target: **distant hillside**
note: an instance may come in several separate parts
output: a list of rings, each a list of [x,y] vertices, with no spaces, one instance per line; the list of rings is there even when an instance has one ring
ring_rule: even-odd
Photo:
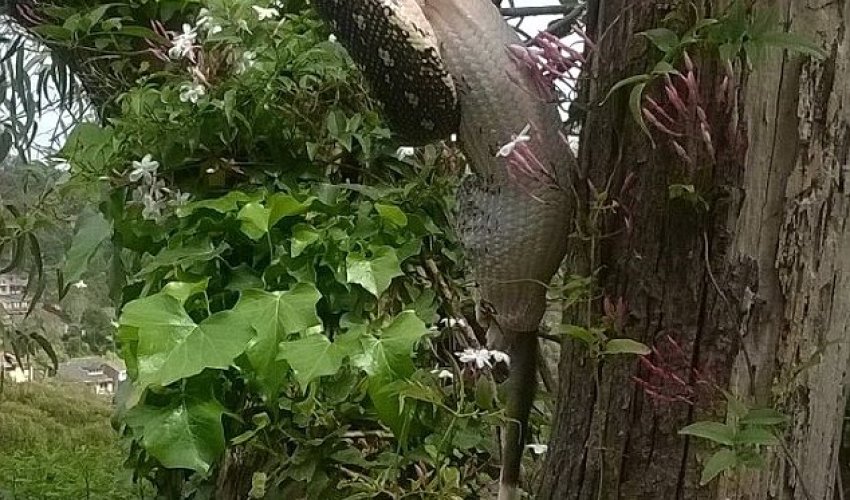
[[[58,499],[125,500],[144,498],[130,486],[128,475],[122,469],[123,456],[117,436],[110,426],[111,408],[108,401],[72,386],[34,383],[30,384],[7,384],[0,400],[0,500]]]

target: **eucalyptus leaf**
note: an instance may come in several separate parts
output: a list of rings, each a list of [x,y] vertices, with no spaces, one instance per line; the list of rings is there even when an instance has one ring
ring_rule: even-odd
[[[679,47],[680,43],[678,35],[674,32],[665,28],[656,28],[639,33],[641,35],[646,37],[653,45],[666,54],[672,52]]]
[[[705,439],[722,445],[731,446],[735,444],[735,428],[727,424],[710,421],[704,421],[702,422],[697,422],[687,426],[678,432],[682,435],[688,435]]]
[[[739,423],[742,425],[753,425],[772,426],[785,423],[789,420],[786,416],[771,408],[763,408],[761,409],[751,409],[740,419]]]
[[[67,253],[63,273],[65,282],[70,284],[81,280],[87,271],[91,261],[101,247],[112,236],[112,225],[100,212],[92,210],[85,210],[77,220],[75,231],[70,248]]]
[[[631,339],[619,338],[617,339],[612,339],[605,343],[604,349],[602,350],[602,354],[607,355],[630,354],[643,356],[648,354],[652,351],[645,344]]]

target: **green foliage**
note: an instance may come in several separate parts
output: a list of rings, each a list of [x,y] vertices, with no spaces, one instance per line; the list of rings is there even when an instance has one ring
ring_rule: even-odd
[[[707,213],[710,208],[708,201],[699,193],[697,191],[694,185],[690,184],[672,184],[668,186],[668,198],[671,200],[680,200],[692,207],[697,213]]]
[[[649,354],[650,350],[646,345],[635,340],[624,338],[609,338],[605,333],[606,329],[603,327],[594,327],[588,328],[580,326],[567,324],[559,325],[559,329],[561,333],[582,343],[589,351],[593,357],[622,354],[641,355]]]
[[[727,395],[728,423],[705,421],[696,422],[680,430],[679,434],[700,438],[720,446],[704,463],[700,483],[705,485],[724,472],[730,472],[739,467],[760,469],[765,463],[761,451],[763,447],[776,446],[780,444],[775,432],[775,428],[785,423],[788,418],[771,408],[750,408],[731,395]]]
[[[111,409],[107,402],[75,387],[29,383],[8,385],[0,400],[0,426],[3,430],[4,451],[0,456],[0,498],[7,499],[56,498],[89,498],[123,500],[141,497],[120,464],[124,453],[116,436],[109,424]]]
[[[64,274],[66,281],[89,278],[98,255],[110,255],[113,289],[122,304],[117,339],[133,385],[120,398],[118,426],[131,444],[128,464],[170,498],[199,497],[225,473],[224,458],[235,453],[251,456],[252,496],[274,498],[470,497],[493,478],[491,425],[498,420],[492,395],[476,398],[489,373],[458,371],[450,381],[431,372],[451,357],[451,338],[430,327],[447,311],[436,280],[453,288],[460,273],[457,243],[448,231],[454,185],[445,156],[435,147],[423,148],[414,158],[403,161],[345,53],[298,2],[287,2],[275,19],[260,19],[252,4],[229,0],[213,0],[51,7],[54,24],[40,32],[59,43],[93,47],[116,54],[129,49],[138,33],[166,52],[171,43],[146,31],[151,19],[192,21],[204,6],[193,62],[183,56],[131,66],[132,57],[112,68],[130,83],[101,125],[85,124],[76,127],[60,154],[73,165],[73,183],[91,192],[102,191],[101,217],[89,213],[78,222]],[[443,276],[430,276],[425,262],[434,263]]]
[[[605,99],[621,88],[630,87],[629,109],[644,133],[650,136],[642,114],[643,96],[647,86],[657,79],[677,72],[674,65],[680,61],[685,53],[700,51],[729,64],[740,58],[749,67],[763,59],[769,49],[782,49],[820,59],[827,57],[823,49],[804,37],[782,30],[779,10],[774,8],[758,9],[749,8],[745,1],[737,0],[732,2],[724,13],[716,18],[700,17],[694,18],[693,10],[689,4],[679,10],[674,11],[664,19],[663,25],[640,33],[661,56],[648,72],[627,77],[613,85]]]
[[[0,170],[0,275],[9,274],[26,279],[26,288],[21,295],[21,301],[29,304],[25,311],[8,311],[18,313],[25,313],[23,319],[14,321],[0,310],[0,350],[12,350],[20,360],[31,355],[44,355],[45,368],[55,369],[58,362],[57,346],[53,345],[38,316],[37,309],[48,290],[48,277],[57,266],[62,254],[61,244],[66,232],[59,214],[61,210],[59,195],[68,176],[64,173],[53,169],[44,169],[37,166],[19,165],[13,173]]]
[[[76,222],[75,233],[73,237],[72,244],[67,253],[67,257],[62,275],[63,282],[69,286],[80,281],[100,249],[110,238],[112,229],[110,223],[98,212],[89,209],[80,214]],[[67,293],[67,288],[61,287],[61,294]]]

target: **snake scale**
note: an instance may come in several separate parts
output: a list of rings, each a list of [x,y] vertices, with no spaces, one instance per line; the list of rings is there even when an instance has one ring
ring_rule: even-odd
[[[463,181],[458,193],[457,229],[478,288],[480,318],[488,327],[488,346],[507,351],[511,358],[506,414],[509,419],[504,433],[499,500],[517,498],[520,461],[525,442],[526,424],[536,385],[537,331],[546,308],[546,288],[565,255],[571,210],[567,178],[576,161],[560,132],[561,122],[557,107],[532,91],[533,69],[516,63],[509,55],[508,46],[522,42],[490,0],[312,0],[317,9],[364,72],[393,129],[408,143],[417,144],[444,139],[455,132],[472,171]],[[549,182],[517,172],[508,144],[521,142],[524,151],[531,151]],[[526,137],[516,138],[524,130],[528,130]]]

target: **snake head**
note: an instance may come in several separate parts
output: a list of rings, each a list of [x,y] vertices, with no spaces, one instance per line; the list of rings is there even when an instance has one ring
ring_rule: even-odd
[[[409,145],[420,145],[447,138],[459,129],[460,117],[457,92],[454,81],[446,69],[439,51],[439,45],[432,29],[419,6],[419,0],[312,0],[315,8],[362,70],[376,99],[383,105],[385,117],[393,129]]]

